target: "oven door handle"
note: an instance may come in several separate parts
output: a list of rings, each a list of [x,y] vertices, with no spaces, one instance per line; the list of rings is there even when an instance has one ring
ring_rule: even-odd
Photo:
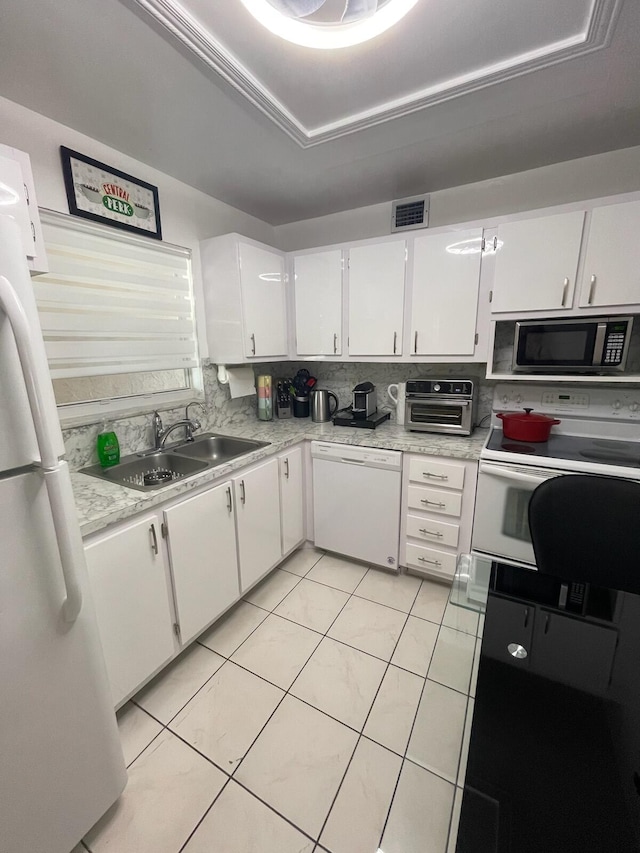
[[[416,404],[421,405],[436,404],[434,406],[467,408],[470,406],[472,401],[459,399],[451,400],[445,400],[435,397],[430,397],[426,399],[422,397],[405,396],[407,404]]]
[[[534,485],[539,485],[552,477],[559,475],[559,472],[551,472],[545,473],[541,472],[538,476],[509,468],[480,462],[479,473],[497,477],[508,480]]]

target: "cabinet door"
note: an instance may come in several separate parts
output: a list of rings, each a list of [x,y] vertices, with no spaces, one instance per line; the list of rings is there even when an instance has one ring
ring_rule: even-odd
[[[174,655],[174,634],[165,562],[161,545],[160,521],[156,514],[144,518],[86,547],[85,552],[99,631],[115,706],[131,694],[153,673]]]
[[[612,629],[550,611],[540,610],[537,615],[534,633],[531,669],[542,676],[589,693],[600,695],[607,690],[612,669],[617,641],[617,631]]]
[[[593,210],[587,245],[580,301],[580,307],[627,305],[640,305],[640,243],[638,236],[640,229],[640,202],[635,202],[599,207]]]
[[[410,353],[420,355],[473,355],[475,350],[477,307],[480,276],[482,228],[466,231],[416,237],[413,249],[412,299]]]
[[[274,458],[248,471],[233,479],[238,539],[241,593],[243,592],[278,562],[281,556],[278,460]]]
[[[227,482],[180,503],[164,512],[180,635],[183,644],[189,642],[239,597],[239,582],[231,483]]]
[[[501,598],[490,594],[488,599],[482,644],[482,655],[493,658],[503,663],[526,669],[530,668],[533,649],[533,632],[536,619],[535,606],[517,601]]]
[[[287,337],[284,260],[282,255],[249,244],[239,243],[239,254],[243,315],[244,350],[247,357],[261,357],[284,356],[288,355]]]
[[[282,551],[283,555],[288,553],[294,548],[301,543],[304,537],[304,511],[302,448],[297,447],[279,457]]]
[[[342,353],[342,252],[338,250],[302,255],[294,258],[294,274],[296,333],[296,350],[298,355],[338,355]]]
[[[406,241],[392,241],[351,248],[349,254],[349,355],[400,355],[402,350],[405,270],[406,264]]]
[[[582,210],[557,215],[508,223],[499,226],[492,303],[492,313],[508,312],[569,309],[572,305],[585,214]]]

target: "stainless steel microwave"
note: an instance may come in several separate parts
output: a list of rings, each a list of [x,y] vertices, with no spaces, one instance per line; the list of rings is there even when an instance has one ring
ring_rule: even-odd
[[[537,373],[591,373],[602,374],[618,372],[625,370],[633,322],[633,317],[592,317],[576,319],[516,322],[513,358],[513,370],[518,372]]]

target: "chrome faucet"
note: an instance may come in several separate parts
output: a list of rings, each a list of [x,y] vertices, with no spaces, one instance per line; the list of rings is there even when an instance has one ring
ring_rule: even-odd
[[[184,418],[163,429],[162,419],[156,410],[153,416],[154,442],[154,446],[155,450],[163,450],[168,437],[174,430],[180,427],[185,427],[186,441],[193,441],[193,432],[201,427],[200,420],[194,419]]]

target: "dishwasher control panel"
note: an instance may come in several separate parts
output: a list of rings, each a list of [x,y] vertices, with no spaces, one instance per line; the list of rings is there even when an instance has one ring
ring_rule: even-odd
[[[327,442],[311,441],[311,452],[312,458],[320,458],[340,463],[396,470],[402,470],[402,453],[398,451],[384,450]]]

